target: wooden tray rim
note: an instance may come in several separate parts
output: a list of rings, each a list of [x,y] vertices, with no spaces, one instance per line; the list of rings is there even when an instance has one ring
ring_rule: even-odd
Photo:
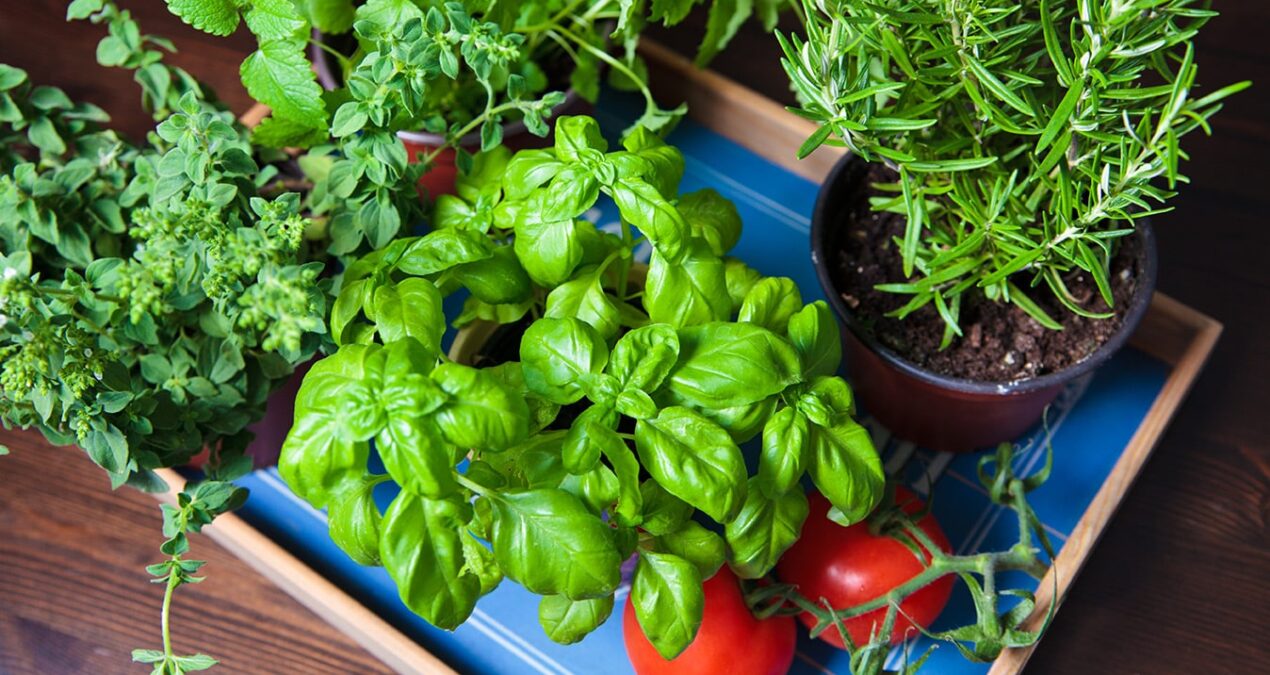
[[[1059,609],[1070,586],[1211,353],[1222,330],[1220,322],[1157,291],[1145,319],[1130,341],[1133,346],[1168,364],[1172,370],[1151,407],[1087,509],[1074,528],[1036,592],[1037,608],[1026,624],[1033,629],[1041,625],[1052,603]],[[695,68],[686,58],[646,38],[639,47],[649,63],[658,97],[672,103],[687,102],[692,119],[785,169],[819,184],[844,151],[826,145],[801,162],[794,152],[815,129],[815,124],[789,113],[779,104],[715,72]],[[403,673],[453,673],[457,671],[234,513],[221,516],[203,531],[327,622],[347,634],[393,670]],[[1006,650],[992,665],[989,675],[1007,675],[1021,672],[1036,645]],[[171,503],[186,481],[175,470],[158,471],[173,490],[158,497]],[[258,104],[242,116],[242,122],[252,127],[269,112]]]

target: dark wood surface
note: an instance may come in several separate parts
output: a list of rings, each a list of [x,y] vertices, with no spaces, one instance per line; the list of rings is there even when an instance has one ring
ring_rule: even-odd
[[[1212,85],[1250,78],[1260,86],[1233,99],[1214,122],[1214,138],[1188,137],[1190,185],[1174,203],[1177,210],[1156,219],[1161,251],[1160,290],[1223,321],[1227,329],[1211,361],[1112,523],[1028,668],[1035,673],[1265,673],[1270,661],[1270,520],[1270,315],[1270,222],[1270,39],[1270,4],[1260,0],[1227,0],[1216,4],[1223,13],[1199,37],[1200,81]],[[161,589],[147,584],[142,566],[157,557],[159,515],[151,498],[127,491],[110,494],[106,478],[78,452],[45,447],[35,435],[4,434],[15,454],[0,459],[0,673],[91,673],[138,672],[126,659],[131,647],[154,646]],[[196,552],[210,561],[207,583],[183,589],[175,607],[175,640],[180,649],[204,649],[223,659],[230,672],[377,672],[383,666],[209,540],[196,540]],[[95,67],[93,55],[100,28],[86,24],[65,25],[63,2],[5,2],[0,12],[0,59],[109,110],[119,126],[135,136],[150,128],[127,74]],[[171,36],[183,50],[176,61],[215,87],[239,111],[248,101],[237,82],[237,64],[251,44],[241,33],[224,41],[201,36],[165,15],[160,0],[129,1],[148,31]],[[749,31],[715,66],[726,74],[777,99],[789,98],[771,38]],[[659,40],[688,49],[692,29],[658,35]]]

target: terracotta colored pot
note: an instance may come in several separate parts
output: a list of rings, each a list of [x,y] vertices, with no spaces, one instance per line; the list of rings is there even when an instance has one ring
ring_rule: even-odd
[[[1157,266],[1156,242],[1149,221],[1139,221],[1137,236],[1142,238],[1137,292],[1130,302],[1120,330],[1084,360],[1058,372],[1014,382],[988,382],[946,377],[913,364],[883,345],[861,326],[834,284],[828,264],[836,254],[838,237],[846,230],[845,216],[849,211],[848,200],[859,191],[854,186],[867,179],[868,163],[849,155],[838,162],[821,187],[813,214],[811,233],[811,257],[827,299],[847,329],[843,332],[844,358],[853,387],[863,408],[899,437],[931,449],[956,452],[975,450],[1017,439],[1039,422],[1044,410],[1071,381],[1097,368],[1123,347],[1147,311],[1156,282]]]
[[[454,193],[458,170],[456,164],[457,152],[447,148],[435,158],[433,168],[420,178],[419,187],[431,196]],[[400,131],[397,135],[406,148],[410,162],[415,162],[423,155],[427,155],[444,144],[444,136],[425,132]],[[545,147],[551,141],[531,135],[522,121],[518,120],[503,126],[503,144],[513,150]],[[312,44],[309,53],[319,82],[328,92],[339,87],[339,79],[331,66],[325,51],[316,44]],[[590,111],[590,106],[572,89],[568,89],[564,101],[552,109],[552,117],[546,121],[553,127],[555,119],[561,115],[580,114]],[[459,145],[474,153],[480,146],[479,132],[474,132],[462,138]],[[313,30],[314,41],[323,39],[319,31]]]

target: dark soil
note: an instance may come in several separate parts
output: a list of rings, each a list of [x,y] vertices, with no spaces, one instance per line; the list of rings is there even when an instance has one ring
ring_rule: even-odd
[[[872,211],[868,202],[873,183],[895,181],[886,168],[874,165],[851,199],[852,207],[833,228],[828,253],[834,283],[846,305],[855,313],[860,325],[880,342],[909,361],[941,375],[979,381],[1003,382],[1027,379],[1057,371],[1084,360],[1118,330],[1137,288],[1141,242],[1137,236],[1124,239],[1112,263],[1111,279],[1116,315],[1104,320],[1086,318],[1069,312],[1043,284],[1030,289],[1030,278],[1021,273],[1014,283],[1065,327],[1061,332],[1047,329],[1013,304],[989,301],[976,289],[969,290],[962,301],[960,326],[964,334],[943,351],[939,349],[945,324],[932,304],[926,306],[901,321],[884,315],[902,306],[911,297],[874,290],[874,285],[904,281],[900,253],[892,238],[902,236],[906,219],[902,215]],[[1108,311],[1093,279],[1081,271],[1064,277],[1064,281],[1081,306],[1096,312]]]

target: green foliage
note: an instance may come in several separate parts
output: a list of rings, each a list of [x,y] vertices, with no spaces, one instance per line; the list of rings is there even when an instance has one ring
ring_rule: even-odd
[[[805,3],[806,36],[783,38],[784,65],[800,101],[799,114],[822,125],[799,151],[804,156],[823,143],[842,143],[863,158],[884,163],[896,172],[896,181],[881,186],[873,208],[906,215],[908,229],[899,241],[906,278],[880,288],[912,297],[895,315],[902,317],[933,302],[948,326],[945,345],[960,331],[957,325],[962,296],[969,291],[1016,304],[1046,326],[1059,327],[1022,289],[1044,285],[1073,313],[1101,317],[1070,294],[1063,278],[1081,270],[1095,281],[1106,304],[1113,303],[1108,271],[1119,239],[1132,233],[1135,220],[1161,212],[1182,177],[1180,139],[1197,128],[1206,132],[1223,99],[1249,85],[1245,82],[1197,96],[1193,36],[1215,12],[1198,0],[1082,0],[1069,2],[997,0],[965,4],[888,0],[876,3]]]
[[[593,118],[567,116],[557,121],[554,147],[512,154],[501,148],[479,154],[457,183],[457,194],[437,200],[430,234],[396,240],[349,265],[330,322],[339,350],[316,364],[305,379],[280,465],[289,486],[314,506],[331,508],[333,538],[359,562],[383,561],[408,606],[438,626],[456,626],[505,575],[544,597],[539,616],[547,635],[565,644],[577,641],[609,617],[622,561],[638,551],[640,559],[632,597],[641,623],[663,655],[676,655],[692,641],[701,620],[701,583],[727,561],[745,577],[764,576],[796,538],[808,510],[800,481],[807,473],[847,518],[863,518],[882,494],[882,467],[866,434],[851,420],[851,391],[836,373],[840,356],[837,328],[823,303],[804,304],[788,279],[765,279],[723,256],[741,235],[736,210],[714,191],[679,194],[684,158],[645,129],[629,133],[620,149],[610,149]],[[472,292],[458,325],[478,320],[518,323],[519,359],[483,369],[449,361],[440,354],[441,297],[464,288]],[[622,217],[621,234],[602,232],[582,217],[603,194],[614,200]],[[379,524],[366,486],[390,479],[403,489]],[[749,476],[739,445],[763,432],[766,447],[757,476]],[[652,242],[654,263],[641,284],[632,253],[643,240]],[[384,460],[387,476],[369,475],[367,457],[371,440]],[[693,293],[705,309],[656,312]],[[723,537],[692,520],[697,510],[723,527]],[[734,302],[726,277],[730,266],[740,300]]]
[[[174,591],[182,585],[201,582],[203,577],[193,576],[205,565],[204,561],[185,559],[184,555],[189,551],[188,534],[199,532],[219,515],[237,508],[247,496],[247,491],[228,482],[235,475],[225,474],[223,480],[209,480],[177,495],[176,505],[162,504],[164,541],[160,549],[167,559],[146,568],[154,583],[166,585],[161,618],[163,629],[163,645],[161,650],[149,649],[134,649],[131,656],[134,662],[152,664],[152,675],[180,675],[187,672],[206,670],[218,663],[215,659],[204,654],[182,656],[174,655],[168,628],[171,602]]]
[[[244,132],[229,115],[187,92],[146,146],[134,147],[90,123],[100,111],[74,104],[52,87],[26,90],[25,73],[5,67],[6,93],[26,93],[19,116],[0,125],[0,134],[11,140],[0,180],[0,355],[0,409],[7,424],[38,427],[53,443],[79,443],[111,476],[113,484],[153,485],[150,469],[180,464],[204,447],[221,448],[220,461],[231,462],[246,440],[245,426],[260,416],[269,390],[318,349],[325,303],[316,284],[320,264],[300,265],[302,237],[308,222],[298,214],[298,195],[258,196],[258,185],[271,175],[257,166]],[[47,126],[57,143],[31,135],[37,124]]]

